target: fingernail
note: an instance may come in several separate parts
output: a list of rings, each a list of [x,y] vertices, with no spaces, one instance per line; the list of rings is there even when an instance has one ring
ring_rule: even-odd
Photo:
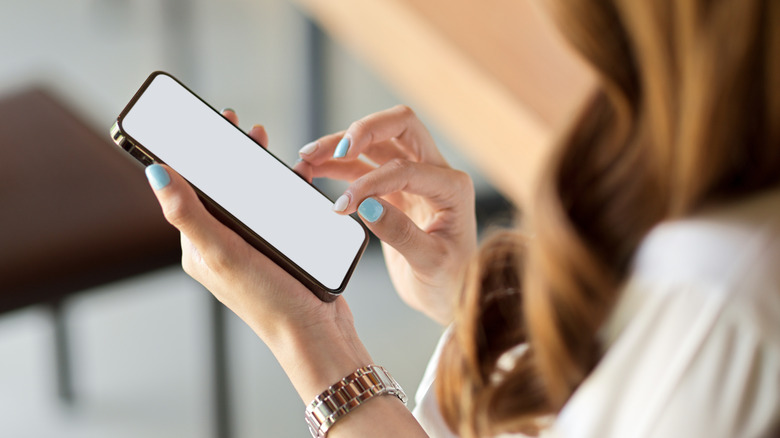
[[[296,159],[295,164],[297,164],[303,162],[303,159],[300,157]]]
[[[340,158],[345,156],[350,146],[350,140],[348,136],[344,136],[340,141],[337,146],[333,154],[333,158]]]
[[[349,196],[345,194],[343,194],[336,200],[333,206],[333,211],[337,212],[341,212],[345,210],[349,203]]]
[[[226,107],[221,110],[222,114],[223,113],[227,111],[229,111],[235,113],[235,110],[231,108],[227,107]]]
[[[149,182],[155,190],[159,190],[167,186],[171,182],[170,177],[166,171],[161,165],[157,164],[153,164],[145,168],[145,173]]]
[[[312,153],[317,149],[319,145],[317,141],[316,141],[309,143],[302,147],[299,151],[299,155],[307,155]]]
[[[358,209],[359,214],[365,219],[370,222],[374,222],[378,220],[381,216],[383,212],[383,205],[373,198],[366,198],[360,205]]]

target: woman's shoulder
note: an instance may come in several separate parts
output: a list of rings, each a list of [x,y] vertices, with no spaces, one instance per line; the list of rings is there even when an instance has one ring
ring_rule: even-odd
[[[628,282],[629,290],[632,285],[647,289],[647,293],[665,293],[685,285],[706,290],[710,293],[722,293],[731,294],[730,298],[739,298],[739,291],[746,292],[754,288],[777,287],[780,282],[780,189],[775,189],[744,200],[710,208],[691,217],[662,223],[651,231],[641,244],[636,256]]]
[[[757,325],[780,346],[780,190],[773,190],[737,203],[713,208],[692,217],[663,223],[651,231],[640,247],[620,300],[602,333],[604,344],[611,347],[630,325],[635,325],[646,316],[668,325],[689,324],[709,311],[713,312],[710,324]],[[671,310],[678,308],[687,310],[678,312]]]
[[[641,246],[619,302],[601,333],[606,352],[598,366],[574,394],[556,422],[557,430],[567,436],[762,436],[776,423],[780,410],[780,394],[775,390],[780,384],[780,191],[772,191],[738,203],[711,209],[693,217],[662,224],[651,232]]]

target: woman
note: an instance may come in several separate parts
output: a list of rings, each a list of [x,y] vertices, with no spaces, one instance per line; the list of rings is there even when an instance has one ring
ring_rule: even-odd
[[[372,396],[358,409],[337,415],[329,436],[488,436],[503,433],[601,437],[650,436],[767,436],[780,433],[780,105],[780,3],[773,0],[570,0],[550,6],[561,30],[593,69],[599,81],[596,92],[561,142],[522,230],[496,234],[476,252],[473,190],[468,176],[450,168],[413,112],[404,106],[374,114],[304,147],[296,170],[306,177],[332,177],[352,182],[333,207],[338,214],[358,213],[382,242],[393,284],[404,301],[444,325],[452,323],[418,393],[418,422],[396,397]],[[170,169],[153,165],[147,172],[168,220],[182,231],[183,268],[248,323],[273,352],[306,403],[372,361],[356,334],[345,298],[326,305],[206,212],[189,186]],[[261,144],[268,144],[264,129],[257,125],[249,134]],[[362,154],[380,165],[376,168],[356,158]]]

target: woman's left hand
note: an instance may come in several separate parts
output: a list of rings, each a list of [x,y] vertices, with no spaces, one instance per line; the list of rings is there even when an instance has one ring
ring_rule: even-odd
[[[283,366],[288,365],[301,375],[304,381],[290,377],[304,400],[311,398],[329,385],[358,368],[371,362],[370,357],[360,342],[354,330],[353,319],[345,300],[340,297],[331,303],[324,303],[298,281],[210,214],[205,208],[190,185],[168,166],[154,165],[147,168],[147,174],[167,220],[181,232],[182,252],[182,264],[186,273],[205,286],[218,299],[245,321],[271,349]],[[268,138],[263,127],[256,124],[248,134],[261,145],[267,144]],[[318,368],[317,362],[337,361],[326,367]],[[226,111],[225,116],[236,123],[236,115]]]

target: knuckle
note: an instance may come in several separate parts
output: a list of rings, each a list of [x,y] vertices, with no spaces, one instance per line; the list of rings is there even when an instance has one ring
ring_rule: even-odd
[[[411,169],[412,163],[405,159],[399,158],[395,158],[381,165],[378,169],[368,173],[357,179],[350,185],[350,191],[355,195],[370,193],[377,185],[399,178],[405,178],[405,176]]]
[[[350,194],[352,199],[350,200],[353,202],[360,198],[364,194],[371,183],[368,179],[368,175],[366,175],[357,179],[351,183],[345,192]]]
[[[183,248],[181,261],[181,265],[184,272],[189,276],[199,282],[203,282],[204,276],[203,268],[204,268],[202,260],[198,254],[192,251],[192,247],[187,249]]]
[[[474,188],[473,180],[469,174],[463,171],[455,170],[455,180],[457,185],[460,190],[466,191],[473,192]]]
[[[222,249],[218,246],[209,249],[203,256],[203,262],[214,272],[218,274],[223,274],[229,270],[233,263],[229,252]]]
[[[369,117],[364,118],[353,122],[348,129],[348,131],[352,136],[353,140],[361,139],[370,132],[370,121]]]
[[[186,274],[193,278],[196,278],[197,273],[195,268],[195,264],[190,255],[183,254],[181,262],[182,268]]]
[[[166,220],[175,227],[179,229],[185,228],[191,220],[193,213],[187,202],[180,196],[174,196],[164,205],[163,212]]]
[[[223,274],[229,270],[233,265],[232,253],[226,250],[220,245],[212,245],[203,255],[203,259],[206,264],[212,271],[218,274]]]
[[[398,187],[405,187],[414,172],[414,163],[406,159],[400,158],[395,158],[385,163],[380,172],[377,172],[377,176],[385,179],[385,181],[394,181],[394,185],[401,185]]]
[[[395,112],[396,111],[404,117],[407,118],[414,118],[417,116],[416,115],[413,109],[407,105],[403,104],[399,104],[394,107]]]
[[[414,231],[413,226],[410,221],[404,221],[400,227],[396,231],[394,236],[396,246],[405,250],[409,249],[412,245],[413,241]]]
[[[412,168],[412,163],[408,160],[401,158],[394,158],[386,163],[385,165],[388,170],[393,173],[400,173],[402,174],[407,172]]]

